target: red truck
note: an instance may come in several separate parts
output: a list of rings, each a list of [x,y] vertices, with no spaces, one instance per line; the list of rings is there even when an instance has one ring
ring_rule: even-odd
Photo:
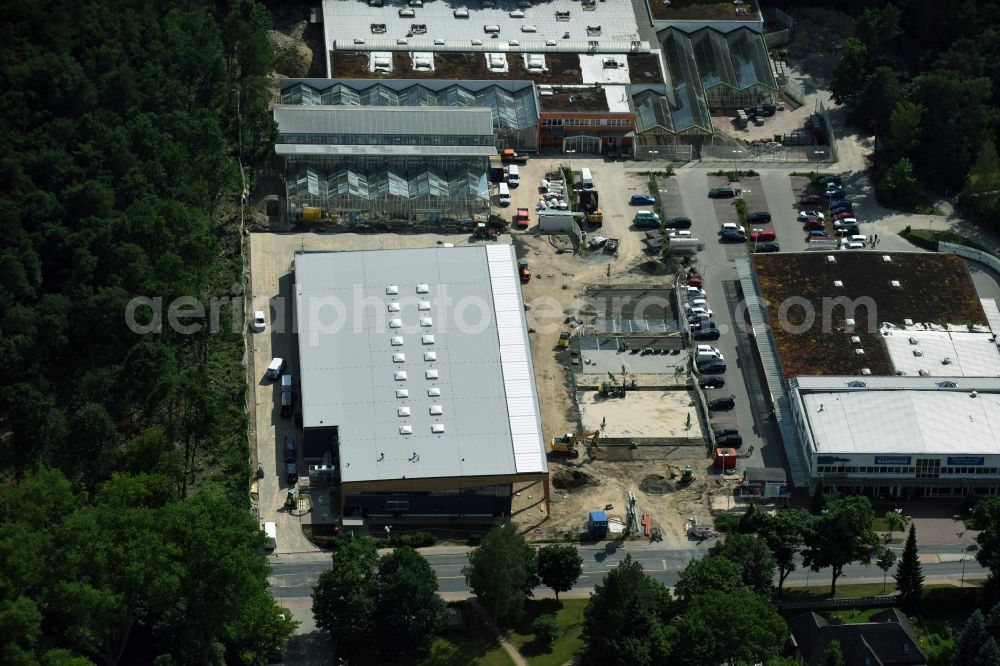
[[[506,148],[502,150],[500,155],[502,163],[507,164],[515,164],[522,165],[528,163],[528,157],[519,155],[514,149]]]
[[[527,229],[530,223],[529,212],[529,208],[518,208],[516,213],[513,218],[513,225],[520,229]]]

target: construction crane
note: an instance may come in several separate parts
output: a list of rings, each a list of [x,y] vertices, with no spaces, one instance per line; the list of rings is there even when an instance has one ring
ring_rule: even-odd
[[[679,477],[679,484],[685,485],[691,483],[694,478],[694,471],[692,466],[687,466],[682,469],[678,466],[667,462],[666,464],[671,474],[671,479]]]
[[[567,453],[573,456],[578,455],[578,444],[586,443],[588,451],[598,445],[600,438],[600,431],[589,431],[574,434],[569,432],[559,438],[552,438],[551,443],[551,451],[555,453]]]

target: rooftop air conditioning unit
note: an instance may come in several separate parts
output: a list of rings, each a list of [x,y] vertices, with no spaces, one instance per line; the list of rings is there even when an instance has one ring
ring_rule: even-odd
[[[525,14],[524,10],[518,9],[514,10],[510,12],[510,17],[513,18],[524,18]]]
[[[865,354],[864,350],[859,348],[860,349],[855,349],[855,355],[859,356],[863,356]]]
[[[408,8],[401,8],[398,12],[399,17],[404,18],[411,18],[415,17],[415,10]]]
[[[455,18],[462,18],[464,19],[469,18],[469,11],[466,9],[456,9],[453,13]]]
[[[834,280],[833,285],[834,283],[834,286],[839,288],[843,287],[843,282],[840,280]]]

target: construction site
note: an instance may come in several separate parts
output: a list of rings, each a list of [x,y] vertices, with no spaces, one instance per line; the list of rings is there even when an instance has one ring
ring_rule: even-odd
[[[550,449],[551,515],[546,515],[540,483],[514,488],[513,517],[528,538],[554,539],[587,532],[591,512],[605,513],[610,537],[622,531],[634,513],[631,534],[677,544],[688,543],[699,525],[702,538],[710,533],[712,505],[723,510],[735,506],[731,493],[741,478],[716,471],[708,453],[706,428],[698,413],[690,373],[690,353],[680,337],[674,285],[679,264],[666,264],[643,253],[635,235],[629,232],[628,208],[617,215],[613,201],[605,204],[603,232],[623,237],[614,254],[581,246],[577,238],[541,235],[537,231],[513,235],[520,259],[531,267],[532,280],[522,286],[526,303],[532,304],[527,316],[541,415]],[[623,191],[643,191],[644,179],[637,174],[623,174]]]

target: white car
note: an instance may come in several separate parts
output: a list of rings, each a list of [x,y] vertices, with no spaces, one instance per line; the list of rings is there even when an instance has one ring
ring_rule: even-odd
[[[686,289],[686,294],[689,299],[694,298],[705,298],[706,294],[705,290],[697,287],[687,286]]]
[[[254,310],[251,327],[255,332],[262,332],[265,330],[266,322],[265,312],[262,310]]]
[[[845,250],[857,250],[864,249],[865,244],[857,241],[847,241],[841,243],[840,249]]]
[[[699,318],[711,318],[713,314],[712,310],[704,306],[692,307],[688,304],[687,309],[688,318],[692,318],[696,316]]]
[[[815,218],[821,220],[825,218],[824,214],[818,211],[809,210],[805,210],[800,212],[798,216],[799,220],[806,220],[810,218]]]
[[[721,358],[721,354],[720,349],[707,345],[700,344],[696,346],[696,352],[700,354],[702,353],[713,354],[718,354]]]
[[[741,233],[745,233],[745,229],[741,226],[735,223],[724,223],[721,228],[723,230],[731,230],[736,231]]]

